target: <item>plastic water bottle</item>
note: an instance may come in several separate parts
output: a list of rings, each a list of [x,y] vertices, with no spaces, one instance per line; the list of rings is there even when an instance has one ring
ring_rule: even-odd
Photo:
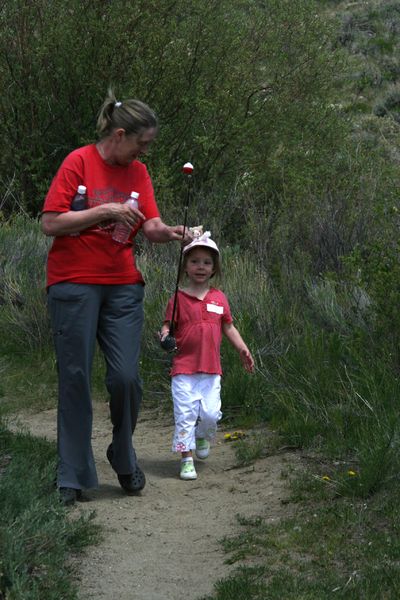
[[[75,211],[79,211],[84,210],[87,208],[87,198],[86,194],[87,188],[83,185],[79,185],[77,189],[77,192],[73,199],[71,203],[71,210]]]
[[[113,240],[119,243],[124,244],[128,241],[130,233],[131,233],[132,227],[121,222],[117,222],[114,228],[113,236]],[[138,209],[138,203],[139,193],[133,191],[130,196],[130,197],[126,202],[130,207]]]
[[[70,207],[72,211],[79,211],[87,209],[87,194],[86,196],[87,188],[83,185],[78,185],[77,192],[74,197],[71,203],[71,207]],[[77,237],[81,234],[78,232],[70,234],[71,237]]]

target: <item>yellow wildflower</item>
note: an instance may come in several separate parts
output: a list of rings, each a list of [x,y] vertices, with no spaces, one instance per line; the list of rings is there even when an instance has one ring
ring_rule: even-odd
[[[233,432],[224,434],[224,440],[227,441],[234,441],[245,437],[245,433],[242,431],[235,431]]]

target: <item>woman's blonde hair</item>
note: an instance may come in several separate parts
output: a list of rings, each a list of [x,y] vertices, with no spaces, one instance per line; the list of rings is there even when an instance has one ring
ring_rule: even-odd
[[[97,130],[99,138],[101,139],[111,134],[114,129],[124,128],[126,134],[138,134],[147,129],[153,128],[158,129],[158,121],[154,112],[144,103],[135,99],[130,99],[118,102],[112,89],[109,88],[107,97],[104,102],[100,110],[97,122]]]

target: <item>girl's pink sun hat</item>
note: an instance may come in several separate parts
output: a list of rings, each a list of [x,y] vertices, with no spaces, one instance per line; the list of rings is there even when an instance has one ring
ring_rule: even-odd
[[[204,247],[214,251],[219,255],[219,250],[215,242],[211,238],[211,234],[208,230],[205,233],[196,238],[190,243],[183,248],[183,253],[185,254],[190,250],[197,247]]]

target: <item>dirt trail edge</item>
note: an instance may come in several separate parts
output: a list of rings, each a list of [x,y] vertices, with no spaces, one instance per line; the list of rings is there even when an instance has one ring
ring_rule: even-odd
[[[287,513],[282,501],[287,494],[281,472],[291,464],[299,462],[294,454],[270,456],[259,460],[252,466],[235,468],[236,461],[232,444],[223,441],[223,431],[218,433],[217,443],[206,461],[195,460],[199,479],[192,481],[181,481],[178,476],[178,459],[170,450],[173,427],[171,418],[157,416],[156,412],[143,410],[133,439],[140,464],[146,474],[147,484],[140,496],[131,497],[124,495],[105,455],[106,449],[111,440],[111,428],[107,404],[94,403],[93,445],[100,485],[99,489],[86,492],[89,501],[77,504],[71,511],[88,510],[96,512],[96,521],[103,527],[104,539],[100,544],[89,548],[74,564],[81,600],[181,600],[196,600],[212,591],[215,582],[227,576],[234,567],[224,564],[225,557],[219,543],[220,539],[235,532],[237,528],[235,516],[239,514],[248,517],[261,515],[272,523]],[[40,413],[20,416],[14,422],[13,428],[22,426],[33,435],[56,439],[56,411],[52,409]]]

